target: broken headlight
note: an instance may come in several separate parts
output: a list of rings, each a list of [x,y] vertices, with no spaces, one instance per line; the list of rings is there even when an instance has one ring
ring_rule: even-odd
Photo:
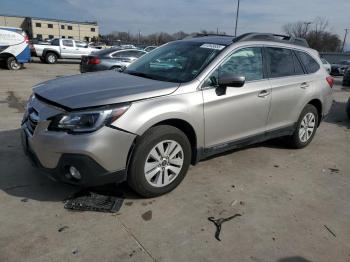
[[[51,123],[48,129],[54,131],[66,131],[70,133],[75,133],[92,132],[97,130],[105,125],[110,124],[116,120],[126,112],[129,107],[129,105],[120,107],[117,108],[100,110],[71,112],[66,114],[60,114],[53,118]]]

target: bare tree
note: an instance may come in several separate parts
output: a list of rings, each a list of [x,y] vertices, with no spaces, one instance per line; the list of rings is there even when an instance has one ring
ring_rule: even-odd
[[[201,30],[200,32],[194,32],[190,34],[181,31],[171,34],[164,32],[155,33],[147,35],[131,34],[128,32],[124,32],[114,31],[109,34],[100,37],[101,40],[109,45],[128,44],[154,45],[158,46],[168,42],[176,40],[180,40],[190,35],[207,34],[213,34],[217,32],[205,30]],[[221,32],[221,34],[225,34],[225,32]]]
[[[324,18],[320,17],[316,17],[312,22],[301,21],[293,23],[289,23],[283,26],[282,28],[285,33],[292,36],[305,38],[308,42],[311,48],[315,49],[319,51],[329,51],[333,52],[335,51],[339,51],[341,45],[341,41],[338,35],[331,32],[330,30],[328,21]]]

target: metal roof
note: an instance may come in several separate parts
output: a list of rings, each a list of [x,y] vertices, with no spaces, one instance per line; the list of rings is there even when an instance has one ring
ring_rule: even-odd
[[[26,16],[12,15],[0,14],[0,16],[11,17],[25,18],[30,19],[44,20],[49,21],[64,23],[81,24],[98,25],[97,22],[98,21],[87,21],[81,22],[83,21],[66,20],[51,18],[34,17],[30,16]]]

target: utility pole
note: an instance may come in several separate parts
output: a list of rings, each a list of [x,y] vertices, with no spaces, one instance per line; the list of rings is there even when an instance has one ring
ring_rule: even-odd
[[[140,44],[141,31],[139,29],[138,34],[138,44]]]
[[[345,45],[346,41],[347,34],[350,29],[345,29],[345,33],[342,47],[342,52],[344,52]]]
[[[237,2],[236,15],[235,29],[234,34],[235,38],[237,36],[237,32],[238,20],[239,14],[240,0],[236,0],[239,2]]]

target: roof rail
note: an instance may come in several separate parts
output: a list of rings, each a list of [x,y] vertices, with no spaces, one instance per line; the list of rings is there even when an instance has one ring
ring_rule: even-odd
[[[184,38],[184,39],[188,39],[200,37],[211,36],[221,36],[230,37],[234,38],[234,36],[225,34],[207,33],[194,33],[196,34],[191,34]]]
[[[309,45],[305,38],[298,38],[291,36],[283,35],[268,33],[247,33],[239,36],[233,39],[233,42],[250,41],[270,41],[283,43],[287,43],[306,47],[309,47]]]

